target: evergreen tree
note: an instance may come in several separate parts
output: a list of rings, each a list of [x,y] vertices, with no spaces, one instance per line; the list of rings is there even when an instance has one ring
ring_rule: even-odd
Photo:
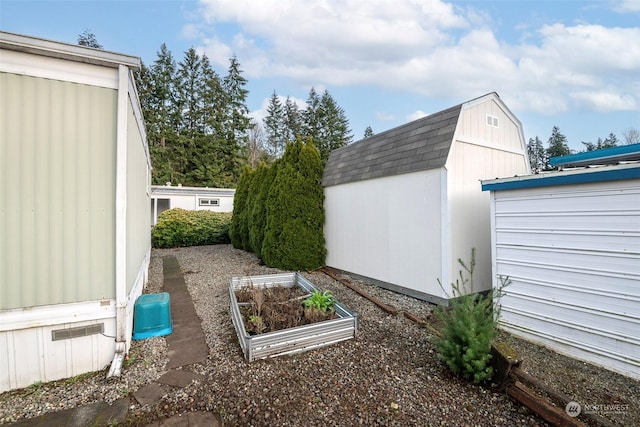
[[[77,41],[78,45],[99,49],[103,49],[103,47],[97,40],[95,34],[88,29],[85,29],[82,34],[79,35]]]
[[[322,163],[318,150],[310,141],[303,143],[299,140],[288,144],[283,156],[277,163],[277,170],[266,201],[266,224],[262,249],[262,254],[266,265],[289,270],[310,270],[324,265],[326,252],[323,232],[324,216],[323,203],[324,197],[321,183],[322,173]]]
[[[267,107],[267,115],[263,120],[264,127],[266,135],[267,147],[269,147],[269,154],[274,158],[278,158],[283,152],[287,142],[286,136],[287,130],[286,132],[285,112],[278,96],[274,90]]]
[[[568,146],[566,137],[562,134],[557,126],[554,126],[552,130],[552,134],[548,141],[548,147],[546,153],[547,158],[563,156],[570,154],[571,152]]]
[[[618,146],[618,142],[619,142],[616,136],[612,131],[605,140],[604,140],[602,149],[603,148],[612,148]]]
[[[317,93],[313,86],[310,90],[306,103],[307,104],[306,108],[302,113],[302,130],[305,138],[311,138],[312,141],[319,149],[318,142],[320,134],[321,120],[321,116],[322,112],[321,107],[321,98]]]
[[[223,84],[227,97],[227,120],[225,128],[227,146],[223,149],[224,161],[224,171],[232,176],[239,175],[240,161],[240,157],[243,149],[246,149],[250,124],[248,107],[246,105],[246,99],[249,91],[245,88],[247,81],[242,75],[243,71],[240,68],[240,64],[234,55],[230,60],[230,65],[228,69],[228,73],[223,80]]]
[[[176,91],[175,103],[181,113],[178,125],[178,130],[181,134],[193,137],[204,132],[203,112],[204,79],[201,59],[192,46],[185,53],[183,60],[179,62],[175,83]]]
[[[266,208],[265,203],[267,199],[271,183],[275,176],[275,167],[269,168],[264,162],[260,162],[255,171],[249,190],[251,197],[251,202],[247,205],[249,237],[249,242],[253,252],[260,258],[262,258],[262,247],[264,236],[264,232],[266,221]]]
[[[177,133],[177,125],[180,121],[181,111],[175,106],[176,90],[175,86],[176,78],[176,64],[172,54],[168,49],[165,44],[162,44],[158,56],[151,69],[153,91],[151,101],[151,105],[155,115],[154,121],[157,125],[156,133],[159,137],[158,145],[166,146],[166,139]]]
[[[326,162],[331,151],[344,146],[351,142],[353,137],[350,133],[349,124],[343,109],[339,107],[329,92],[325,90],[321,98],[318,119],[320,125],[317,134],[315,144],[319,151],[324,164]]]
[[[210,62],[207,56],[203,55],[201,62],[202,66],[202,76],[203,80],[202,89],[202,100],[203,104],[202,115],[202,121],[204,124],[204,132],[208,135],[213,135],[216,140],[223,140],[225,136],[224,128],[225,124],[228,99],[221,79],[214,69],[212,69]]]
[[[294,141],[298,138],[302,138],[303,132],[303,117],[297,104],[287,96],[284,106],[284,133],[283,137],[286,147],[286,143]]]
[[[367,138],[373,136],[374,134],[374,133],[372,129],[370,126],[367,126],[365,129],[363,138]]]
[[[535,140],[531,137],[527,145],[527,153],[530,165],[531,171],[535,173],[547,169],[548,165],[548,160],[546,156],[546,152],[543,145],[542,141],[536,136]]]
[[[229,231],[231,242],[234,247],[239,249],[250,250],[248,222],[247,201],[249,197],[249,189],[251,185],[251,181],[253,176],[253,171],[247,165],[243,169],[239,179],[234,198],[234,202],[233,213]]]

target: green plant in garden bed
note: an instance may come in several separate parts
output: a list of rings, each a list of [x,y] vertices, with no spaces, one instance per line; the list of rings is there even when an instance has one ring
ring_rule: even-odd
[[[493,369],[490,365],[492,341],[496,332],[500,308],[499,303],[494,303],[494,298],[498,299],[502,294],[503,289],[510,283],[509,278],[501,278],[501,285],[497,290],[492,289],[486,295],[465,293],[465,285],[469,284],[469,290],[473,290],[473,272],[475,264],[475,250],[472,249],[470,262],[468,266],[460,259],[458,261],[470,277],[464,278],[461,270],[459,279],[452,285],[453,293],[449,308],[440,306],[434,310],[436,318],[442,323],[441,336],[434,336],[433,341],[439,359],[443,361],[452,372],[476,383],[490,380],[493,374]]]
[[[319,290],[314,290],[310,296],[303,300],[303,304],[305,307],[314,309],[323,312],[329,313],[335,311],[336,300],[331,291],[326,291],[322,292]]]

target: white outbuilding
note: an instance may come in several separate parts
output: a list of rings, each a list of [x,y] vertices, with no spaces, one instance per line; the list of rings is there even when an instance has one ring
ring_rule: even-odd
[[[0,218],[0,392],[111,367],[109,375],[117,375],[131,342],[134,304],[146,281],[150,254],[150,162],[142,116],[132,72],[141,66],[139,58],[111,52],[4,32],[0,32]]]
[[[511,281],[501,299],[501,327],[513,334],[548,347],[556,351],[635,378],[640,378],[640,143],[552,159],[552,163],[566,170],[521,177],[483,181],[483,190],[490,193],[492,254],[494,287],[499,286],[499,277],[509,277]]]
[[[161,187],[156,185],[151,186],[151,204],[152,224],[156,226],[159,215],[166,210],[174,208],[180,208],[186,210],[206,210],[216,212],[232,212],[235,193],[235,189],[198,187],[173,186],[169,183]]]
[[[332,152],[324,170],[326,264],[383,287],[437,303],[445,303],[453,294],[450,283],[455,282],[460,270],[459,258],[468,263],[472,248],[477,249],[473,292],[491,289],[491,261],[489,196],[481,191],[480,179],[529,174],[530,168],[525,152],[525,143],[521,124],[496,93],[491,93],[378,134]]]

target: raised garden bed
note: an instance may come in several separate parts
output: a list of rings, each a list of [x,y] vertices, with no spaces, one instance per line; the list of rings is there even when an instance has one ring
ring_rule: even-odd
[[[229,290],[232,320],[245,358],[250,361],[306,351],[349,339],[354,338],[357,331],[357,315],[349,310],[338,302],[335,305],[335,312],[325,320],[316,321],[304,320],[302,314],[293,314],[301,318],[282,319],[279,325],[284,328],[268,332],[260,332],[269,325],[249,324],[249,331],[246,313],[256,303],[248,301],[238,301],[237,293],[246,295],[251,289],[266,290],[270,288],[281,293],[280,288],[292,288],[286,297],[295,304],[302,305],[302,298],[318,290],[311,282],[299,273],[284,273],[278,274],[257,276],[235,277],[230,280]],[[300,326],[287,327],[285,326],[301,323]],[[242,300],[248,299],[243,296]]]

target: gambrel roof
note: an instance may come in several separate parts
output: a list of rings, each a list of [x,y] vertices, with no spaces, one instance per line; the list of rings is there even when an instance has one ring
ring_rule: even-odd
[[[325,168],[322,182],[325,187],[340,184],[443,167],[446,163],[463,103],[455,106],[370,137],[331,152]]]

